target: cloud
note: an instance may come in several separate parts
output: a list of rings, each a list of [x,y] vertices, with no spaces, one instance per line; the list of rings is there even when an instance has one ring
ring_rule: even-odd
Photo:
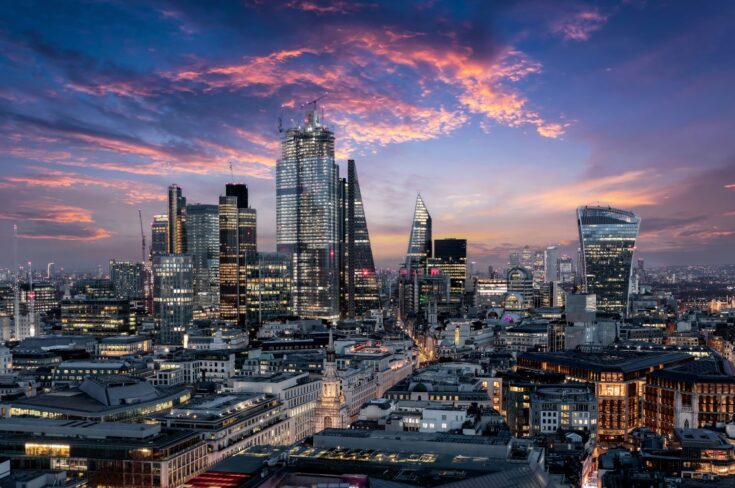
[[[566,40],[577,41],[587,41],[594,32],[599,30],[606,24],[608,17],[595,7],[591,9],[580,10],[553,23],[551,27],[551,31]]]
[[[94,222],[91,211],[80,207],[62,204],[46,200],[32,204],[28,203],[13,211],[0,211],[0,220],[14,221],[18,226],[18,237],[25,239],[45,239],[67,241],[95,241],[111,237],[111,232],[103,228],[93,227]]]

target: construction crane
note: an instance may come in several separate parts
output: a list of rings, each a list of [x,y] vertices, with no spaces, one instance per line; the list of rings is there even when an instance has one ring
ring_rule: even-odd
[[[313,100],[305,102],[300,105],[299,109],[303,110],[307,105],[311,105],[313,106],[313,110],[316,111],[317,107],[317,103],[328,95],[328,92],[325,92],[325,93]]]
[[[231,159],[229,162],[229,168],[231,176],[231,183],[235,183],[233,168],[233,162]]]
[[[139,217],[140,228],[141,238],[141,253],[142,263],[145,263],[146,259],[146,242],[143,224],[142,217],[142,213],[141,209],[138,209]]]

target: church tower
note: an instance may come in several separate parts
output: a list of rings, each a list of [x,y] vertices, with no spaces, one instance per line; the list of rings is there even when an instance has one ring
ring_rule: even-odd
[[[347,412],[346,407],[341,389],[341,380],[337,377],[336,354],[334,347],[332,327],[329,332],[329,343],[326,352],[324,361],[321,394],[321,397],[316,409],[315,416],[315,428],[314,432],[317,433],[328,428],[347,428]]]

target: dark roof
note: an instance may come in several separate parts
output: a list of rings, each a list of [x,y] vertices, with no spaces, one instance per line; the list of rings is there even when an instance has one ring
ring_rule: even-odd
[[[623,351],[608,349],[594,352],[586,352],[575,350],[560,352],[530,352],[522,353],[519,358],[539,361],[602,372],[633,372],[668,363],[674,363],[693,358],[689,354],[673,352],[647,352]]]
[[[705,383],[731,383],[735,384],[735,378],[733,368],[724,360],[720,358],[704,358],[699,360],[684,364],[665,368],[654,372],[652,376],[679,381]]]

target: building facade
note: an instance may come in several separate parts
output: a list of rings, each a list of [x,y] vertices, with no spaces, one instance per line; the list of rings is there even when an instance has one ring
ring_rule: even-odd
[[[213,307],[219,303],[219,253],[220,249],[219,234],[219,210],[217,205],[203,204],[189,204],[186,211],[187,215],[187,222],[186,227],[188,251],[192,258],[194,301],[195,306],[204,307]]]
[[[219,289],[220,317],[227,322],[236,324],[244,328],[248,325],[247,307],[248,301],[248,256],[257,252],[257,214],[255,210],[249,207],[247,185],[231,183],[226,185],[226,191],[224,196],[220,196],[219,205]]]
[[[166,254],[153,257],[153,265],[154,285],[153,289],[154,305],[154,315],[158,322],[158,330],[161,344],[181,344],[184,333],[191,323],[193,316],[193,294],[192,261],[190,255],[179,255]]]
[[[639,216],[632,212],[608,207],[585,207],[577,208],[577,219],[581,252],[581,276],[583,285],[588,293],[594,293],[597,297],[597,306],[600,311],[627,314],[628,299],[634,250],[641,220]]]

